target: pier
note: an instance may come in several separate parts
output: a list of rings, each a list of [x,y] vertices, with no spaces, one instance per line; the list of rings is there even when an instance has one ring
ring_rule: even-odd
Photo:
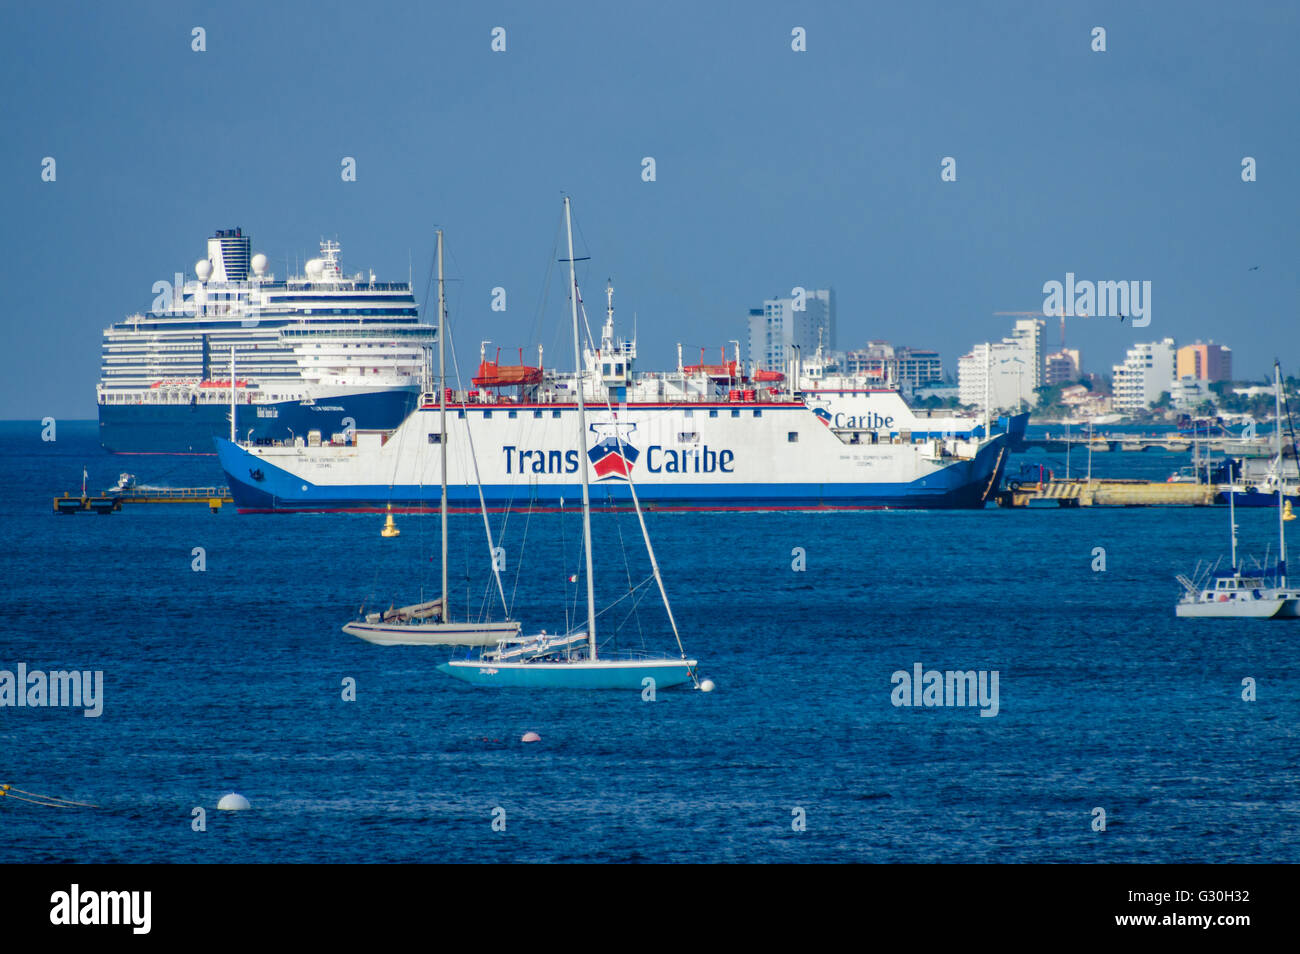
[[[1054,479],[1041,483],[1020,485],[1015,489],[1003,490],[996,495],[998,506],[1015,508],[1054,503],[1059,507],[1208,506],[1212,506],[1219,491],[1217,485],[1176,482],[1164,482],[1130,479],[1082,479]]]
[[[86,512],[104,515],[121,510],[124,504],[175,504],[180,503],[205,504],[216,514],[224,504],[233,502],[228,486],[216,487],[174,488],[132,488],[92,496],[83,492],[74,496],[69,493],[53,498],[53,511],[58,514],[69,514]]]
[[[1052,434],[1040,437],[1024,437],[1019,449],[1024,450],[1036,448],[1055,453],[1071,451],[1116,452],[1140,452],[1153,449],[1161,449],[1177,453],[1188,453],[1198,444],[1204,454],[1215,450],[1229,456],[1266,456],[1273,452],[1267,439],[1246,440],[1236,437],[1202,437],[1196,440],[1177,434],[1154,437],[1131,435],[1096,435],[1090,439],[1084,434],[1079,436]]]

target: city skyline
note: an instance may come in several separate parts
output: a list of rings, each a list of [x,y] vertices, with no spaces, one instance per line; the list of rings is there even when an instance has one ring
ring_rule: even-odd
[[[1300,34],[1300,13],[1287,7],[1096,8],[1087,12],[977,8],[859,12],[758,4],[744,16],[670,3],[649,23],[592,5],[547,12],[510,4],[496,10],[398,10],[355,21],[316,7],[236,4],[209,13],[157,7],[6,8],[2,13],[9,147],[0,158],[7,218],[0,249],[10,267],[0,418],[93,417],[103,329],[152,303],[154,283],[191,270],[212,230],[242,227],[275,270],[313,256],[320,237],[341,240],[345,272],[373,270],[382,282],[413,275],[417,301],[426,310],[434,228],[446,229],[450,301],[462,371],[486,337],[508,354],[540,344],[557,357],[564,285],[552,279],[561,190],[573,194],[583,290],[592,294],[612,276],[620,331],[639,330],[641,369],[674,367],[676,347],[717,349],[740,335],[735,318],[762,296],[811,281],[837,290],[839,346],[878,338],[937,348],[947,369],[976,342],[1002,337],[997,311],[1043,309],[1045,284],[1073,274],[1099,282],[1151,282],[1149,327],[1103,318],[1069,318],[1068,341],[1094,370],[1112,366],[1139,340],[1231,340],[1237,378],[1262,381],[1276,355],[1290,374],[1300,362],[1294,214],[1300,191],[1284,164],[1300,143],[1294,125],[1276,121],[1298,106],[1289,54]],[[1025,71],[1028,50],[1052,67],[1045,82]],[[1107,28],[1106,52],[1090,48],[1096,25]],[[507,290],[506,311],[492,311],[493,289]],[[492,29],[505,27],[506,50],[494,53]],[[793,28],[806,30],[806,51],[792,50]],[[202,26],[206,49],[192,50],[192,29]],[[355,160],[355,180],[340,177],[345,159]],[[1247,156],[1258,176],[1242,181]]]

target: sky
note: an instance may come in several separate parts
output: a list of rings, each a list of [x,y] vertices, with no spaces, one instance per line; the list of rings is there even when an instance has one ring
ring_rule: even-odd
[[[242,227],[277,272],[316,254],[321,237],[339,239],[345,272],[373,269],[380,280],[414,279],[423,304],[437,227],[446,230],[449,300],[461,368],[474,364],[483,338],[510,356],[540,344],[564,368],[564,283],[554,280],[564,193],[572,195],[584,296],[596,322],[610,276],[621,330],[636,322],[642,371],[675,365],[678,341],[691,357],[745,338],[747,310],[798,285],[836,289],[839,349],[878,339],[940,350],[947,372],[974,343],[1008,335],[1012,320],[994,312],[1040,310],[1046,281],[1151,281],[1151,324],[1068,318],[1067,345],[1082,348],[1085,369],[1108,372],[1135,340],[1215,341],[1233,348],[1236,378],[1264,378],[1276,356],[1289,374],[1300,370],[1297,257],[1300,141],[1300,5],[1292,3],[576,3],[123,3],[6,4],[0,10],[0,250],[6,294],[0,314],[0,419],[93,418],[103,328],[151,305],[153,283],[194,267],[214,229]],[[356,159],[356,182],[342,181],[342,158]],[[506,288],[506,311],[492,311],[492,288]],[[1256,181],[1242,181],[1243,157],[1255,159]],[[956,181],[941,180],[943,158],[955,159]],[[1057,348],[1060,323],[1050,321],[1043,342]],[[491,50],[495,27],[505,28],[505,52]],[[194,27],[204,28],[206,51],[192,50]],[[55,181],[42,181],[44,158],[55,159]],[[803,27],[807,49],[792,50],[794,28]],[[643,158],[654,157],[655,181],[643,180]],[[1105,52],[1093,51],[1095,27],[1105,29]]]

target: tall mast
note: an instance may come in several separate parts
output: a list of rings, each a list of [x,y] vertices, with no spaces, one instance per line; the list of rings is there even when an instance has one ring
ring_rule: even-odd
[[[991,400],[991,352],[992,346],[991,342],[986,344],[985,378],[984,415],[984,437],[986,441],[990,438],[991,414],[990,404]]]
[[[1229,501],[1230,517],[1231,539],[1231,556],[1233,575],[1236,576],[1237,572],[1237,526],[1235,522],[1235,486],[1229,482]]]
[[[566,195],[564,200],[570,273],[570,289],[579,431],[578,448],[582,482],[583,528],[587,598],[589,659],[596,660],[597,653],[589,494],[588,459],[585,449],[586,438],[585,407],[583,391],[583,373],[580,350],[576,276],[572,235],[570,200]]]
[[[1277,480],[1279,543],[1278,586],[1284,589],[1287,585],[1286,574],[1285,522],[1284,463],[1283,445],[1281,427],[1281,391],[1280,362],[1275,360],[1275,427],[1277,438]]]
[[[230,399],[231,405],[230,414],[231,420],[230,439],[232,444],[237,443],[236,412],[235,367],[235,350],[232,346],[231,351],[231,370]]]
[[[445,335],[446,315],[443,268],[443,234],[440,228],[437,232],[438,303],[439,396],[440,426],[439,444],[440,448],[440,481],[441,487],[440,506],[441,554],[441,613],[444,623],[450,619],[448,608],[448,587],[447,518],[448,512],[447,489],[447,453]]]

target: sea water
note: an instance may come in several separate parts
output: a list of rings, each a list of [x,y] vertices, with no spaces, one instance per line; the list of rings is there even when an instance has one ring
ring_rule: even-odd
[[[244,515],[197,505],[130,505],[112,516],[52,514],[55,493],[111,486],[123,469],[145,482],[191,486],[221,482],[214,457],[110,457],[97,448],[94,423],[61,422],[51,443],[35,421],[0,424],[3,614],[0,618],[0,670],[103,672],[99,716],[68,706],[0,706],[0,783],[99,806],[56,808],[0,797],[0,860],[36,862],[583,861],[1195,862],[1300,861],[1298,623],[1175,619],[1176,575],[1227,550],[1227,514],[1221,507],[929,512],[648,514],[647,522],[685,647],[717,690],[597,693],[473,689],[435,672],[445,650],[374,646],[339,631],[358,612],[437,596],[438,516],[397,515],[400,538],[381,538],[382,515]],[[527,630],[558,631],[585,613],[578,513],[492,515],[506,598]],[[593,533],[601,641],[606,648],[676,651],[633,515],[595,514]],[[451,517],[450,586],[454,613],[477,615],[496,598],[482,519],[474,514]],[[997,705],[898,705],[897,676],[919,672],[996,674]],[[1162,477],[1186,460],[1152,453],[1095,455],[1094,472]],[[1237,512],[1243,550],[1276,549],[1276,515],[1266,510]],[[249,798],[250,811],[218,812],[218,798],[233,790]]]

